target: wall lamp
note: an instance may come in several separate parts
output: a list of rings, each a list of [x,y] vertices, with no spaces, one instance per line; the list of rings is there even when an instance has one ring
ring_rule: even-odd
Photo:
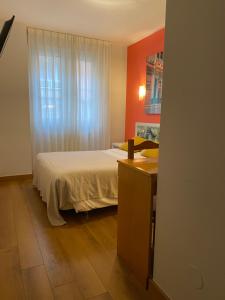
[[[146,89],[145,85],[140,85],[139,88],[139,101],[140,101],[144,100],[146,93]]]

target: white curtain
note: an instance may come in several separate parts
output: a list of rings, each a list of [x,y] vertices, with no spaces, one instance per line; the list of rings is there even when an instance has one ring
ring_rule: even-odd
[[[30,101],[31,124],[33,143],[33,157],[35,161],[36,153],[54,151],[92,150],[109,148],[110,139],[109,126],[110,122],[109,109],[109,93],[110,71],[111,45],[109,42],[77,36],[69,34],[59,33],[43,30],[28,28],[29,68],[29,79]]]

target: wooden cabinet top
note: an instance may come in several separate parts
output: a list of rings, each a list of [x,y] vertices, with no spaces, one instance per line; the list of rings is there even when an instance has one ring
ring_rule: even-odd
[[[127,166],[128,167],[138,170],[146,174],[147,175],[157,174],[158,172],[158,159],[154,158],[140,158],[136,159],[130,159],[118,160],[118,163],[120,163]]]

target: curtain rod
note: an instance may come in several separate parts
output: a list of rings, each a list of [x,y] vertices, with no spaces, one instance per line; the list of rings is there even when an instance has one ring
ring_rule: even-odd
[[[109,41],[101,39],[90,37],[85,36],[77,34],[65,32],[56,31],[42,28],[30,26],[27,26],[27,32],[28,34],[28,29],[40,30],[54,33],[63,34],[75,36],[89,39],[105,42],[113,44],[112,43],[112,41]]]

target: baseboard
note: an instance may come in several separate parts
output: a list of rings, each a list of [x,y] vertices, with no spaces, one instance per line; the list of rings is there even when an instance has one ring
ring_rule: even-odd
[[[26,174],[22,175],[18,175],[8,176],[4,176],[0,177],[0,182],[5,181],[20,180],[32,179],[33,177],[33,175],[31,174]]]
[[[161,289],[153,280],[149,280],[149,289],[148,287],[149,297],[150,295],[149,299],[154,300],[170,300],[169,298]]]

